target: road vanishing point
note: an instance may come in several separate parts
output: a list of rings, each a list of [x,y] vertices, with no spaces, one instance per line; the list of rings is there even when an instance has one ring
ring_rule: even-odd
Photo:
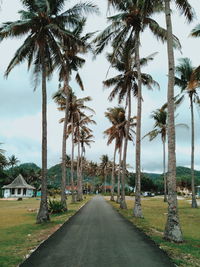
[[[121,216],[115,209],[100,196],[96,196],[82,208],[57,231],[38,247],[19,267],[168,267],[175,266],[164,251],[163,251],[143,233],[137,229],[134,225]]]

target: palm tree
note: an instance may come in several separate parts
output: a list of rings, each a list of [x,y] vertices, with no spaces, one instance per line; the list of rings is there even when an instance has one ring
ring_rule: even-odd
[[[133,45],[133,41],[130,37],[124,45],[120,47],[117,55],[113,57],[113,54],[108,54],[108,60],[110,61],[113,68],[120,72],[120,74],[103,82],[106,87],[115,86],[108,99],[111,100],[118,94],[119,104],[126,97],[126,103],[128,111],[126,129],[126,134],[124,142],[123,152],[122,179],[122,200],[120,204],[120,208],[126,208],[125,196],[124,191],[125,181],[126,163],[126,158],[128,142],[128,138],[130,126],[131,112],[131,95],[138,97],[138,75],[136,63],[133,54],[134,50]],[[152,85],[157,86],[159,85],[153,80],[151,76],[145,73],[141,73],[142,81],[143,85],[147,86],[150,89],[152,89]],[[154,54],[146,58],[141,59],[140,62],[141,65],[145,65],[154,58]],[[136,199],[136,207],[138,207],[140,200],[140,194],[137,194]],[[140,180],[137,180],[137,189],[140,190]],[[138,116],[137,121],[138,123]],[[136,149],[137,152],[137,146]]]
[[[102,155],[101,158],[100,169],[101,167],[103,171],[104,181],[104,193],[106,193],[106,186],[108,171],[109,163],[109,159],[108,155],[104,154],[106,155]]]
[[[74,191],[74,147],[76,140],[77,142],[76,136],[77,138],[77,131],[79,131],[79,124],[81,120],[85,117],[87,118],[89,117],[85,115],[84,111],[89,110],[87,111],[94,112],[93,109],[90,108],[83,103],[87,102],[92,100],[91,99],[90,97],[79,98],[79,100],[72,92],[69,108],[69,117],[68,122],[69,120],[68,129],[67,128],[68,137],[71,133],[72,143],[71,163],[71,177],[72,197],[72,202],[76,201],[75,200]],[[80,172],[79,171],[79,158],[78,156],[77,172],[78,176],[79,176]],[[78,141],[78,149],[80,149],[80,146],[79,148],[80,143]],[[65,119],[61,119],[61,123],[63,120]],[[78,177],[77,178],[80,180],[80,177]],[[79,151],[78,155],[79,153],[80,155],[80,150]],[[80,182],[79,185],[80,187]]]
[[[120,149],[123,141],[122,141],[125,135],[125,131],[124,127],[126,124],[125,116],[125,112],[124,108],[120,107],[117,107],[113,108],[109,108],[108,107],[107,112],[105,112],[105,115],[109,120],[112,124],[112,126],[104,131],[104,135],[105,133],[108,137],[108,140],[107,145],[111,144],[113,140],[114,141],[115,139],[114,155],[113,159],[112,172],[112,177],[111,179],[112,183],[111,192],[111,196],[110,200],[113,201],[114,201],[114,197],[115,177],[115,167],[116,155],[117,149]],[[120,177],[118,177],[119,179],[120,181]]]
[[[197,90],[200,86],[199,79],[200,77],[195,77],[198,78],[194,80],[193,78],[195,70],[190,59],[188,58],[181,58],[183,59],[179,59],[179,65],[176,66],[175,71],[176,71],[175,84],[180,87],[181,91],[181,93],[187,93],[190,101],[191,115],[191,175],[192,195],[192,208],[197,208],[197,203],[195,193],[195,188],[194,169],[194,147],[195,149],[194,142],[194,109],[193,104],[195,103],[199,105],[199,99],[198,95]]]
[[[173,0],[162,0],[165,5],[165,14],[167,30],[167,39],[168,61],[168,121],[168,214],[165,229],[164,235],[165,239],[176,242],[182,242],[183,238],[182,237],[182,233],[179,221],[177,206],[176,181],[176,164],[175,141],[175,133],[174,110],[174,100],[175,68],[174,59],[173,38],[173,34],[171,16],[171,11],[170,4]],[[193,13],[190,5],[187,0],[182,1],[174,0],[178,8],[181,12],[187,19],[189,21],[191,21],[193,17]]]
[[[108,107],[107,112],[105,112],[105,115],[109,120],[112,124],[112,126],[105,130],[104,133],[108,136],[108,140],[107,145],[111,144],[114,140],[115,142],[114,153],[112,169],[112,178],[111,197],[110,201],[114,201],[114,196],[115,176],[115,162],[117,149],[120,152],[122,148],[123,140],[125,138],[126,134],[126,127],[127,121],[125,115],[125,110],[123,107],[117,106],[119,107],[109,108]],[[118,197],[117,201],[119,201],[120,191],[119,192],[120,184],[120,170],[118,173]],[[132,136],[130,132],[129,135],[128,139],[132,141]],[[133,126],[132,119],[131,122],[130,126]],[[121,167],[121,164],[119,159],[119,164]],[[124,186],[123,189],[124,191]]]
[[[78,148],[77,167],[78,188],[78,200],[81,201],[82,199],[82,166],[81,168],[82,162],[82,157],[81,148],[85,148],[81,146],[84,144],[82,143],[81,145],[81,131],[83,135],[83,131],[89,135],[90,134],[92,130],[91,129],[87,127],[87,125],[92,123],[95,124],[97,123],[93,120],[92,121],[92,116],[87,116],[84,114],[81,115],[75,122],[74,129],[75,144],[77,144]],[[83,150],[82,151],[83,153]]]
[[[59,91],[54,94],[53,98],[58,105],[60,110],[65,112],[63,127],[62,151],[62,173],[61,196],[61,202],[67,210],[66,196],[65,192],[66,184],[66,149],[67,129],[69,113],[69,107],[70,103],[69,102],[71,97],[70,95],[72,90],[69,85],[69,80],[71,77],[73,71],[75,71],[76,75],[75,79],[82,90],[84,90],[83,82],[78,72],[78,68],[82,67],[85,62],[85,60],[77,55],[79,53],[86,53],[88,45],[84,42],[87,40],[87,37],[79,37],[82,32],[85,24],[85,20],[82,20],[79,26],[73,32],[77,39],[79,38],[81,40],[81,44],[74,46],[76,47],[69,46],[71,47],[62,46],[63,51],[64,63],[61,67],[60,74],[60,81],[64,81],[63,87]]]
[[[149,136],[150,141],[151,141],[157,137],[159,134],[161,137],[161,138],[163,146],[163,167],[164,185],[164,202],[167,202],[167,187],[166,168],[166,144],[167,126],[167,111],[161,108],[162,109],[157,109],[157,110],[152,112],[151,117],[152,118],[153,118],[155,122],[154,126],[154,130],[151,131],[147,134],[144,136]]]
[[[12,168],[18,164],[20,162],[18,158],[14,155],[13,155],[9,157],[8,156],[9,164],[10,166],[11,164],[11,168]]]
[[[72,71],[76,72],[75,78],[82,91],[84,88],[83,83],[78,71],[83,65],[86,61],[77,54],[84,54],[91,49],[90,45],[87,43],[88,39],[93,35],[89,33],[83,36],[81,36],[83,32],[86,23],[86,19],[82,19],[77,27],[74,29],[73,34],[79,42],[74,46],[73,44],[69,44],[67,40],[63,40],[61,45],[64,59],[64,63],[61,67],[60,72],[60,81],[63,81],[63,87],[62,91],[64,95],[65,101],[65,114],[63,128],[62,154],[62,184],[61,197],[61,201],[66,208],[66,196],[65,192],[66,182],[66,163],[65,158],[66,150],[67,126],[68,122],[69,104],[70,94],[69,81],[71,77]]]
[[[27,36],[24,42],[15,54],[6,71],[6,77],[14,67],[25,60],[28,60],[28,70],[33,64],[33,72],[35,76],[36,86],[41,73],[42,79],[42,182],[41,193],[42,191],[40,206],[37,216],[37,223],[49,221],[49,217],[47,201],[47,122],[47,115],[46,117],[47,110],[46,79],[49,74],[53,71],[53,64],[64,63],[60,47],[57,41],[68,40],[68,43],[76,43],[76,38],[74,38],[72,33],[68,30],[77,26],[82,19],[83,12],[87,14],[95,9],[95,6],[91,4],[77,4],[73,7],[62,13],[61,13],[65,0],[55,0],[57,1],[43,0],[39,1],[35,0],[21,0],[24,10],[19,11],[21,18],[20,20],[13,22],[5,22],[0,28],[0,36],[1,40],[8,38]]]
[[[86,146],[91,147],[91,143],[92,143],[96,142],[93,140],[94,136],[93,137],[92,132],[88,127],[84,126],[85,127],[81,129],[80,133],[80,137],[79,141],[80,140],[81,151],[80,168],[80,172],[81,180],[83,180],[83,167],[85,160],[86,148],[85,148]]]
[[[142,217],[141,200],[141,179],[140,175],[141,171],[140,163],[141,145],[141,123],[142,101],[142,80],[140,60],[140,36],[143,31],[148,27],[152,32],[155,36],[159,37],[162,41],[166,40],[167,36],[165,30],[159,26],[157,22],[151,18],[154,13],[162,10],[162,3],[160,3],[159,7],[152,2],[154,1],[144,0],[136,1],[138,0],[128,1],[108,0],[109,5],[111,5],[121,13],[108,18],[111,23],[95,40],[97,44],[96,54],[100,53],[108,43],[112,40],[112,45],[115,50],[114,54],[118,53],[118,50],[121,44],[125,42],[128,39],[132,38],[134,41],[132,44],[134,48],[135,58],[135,63],[137,71],[138,81],[138,87],[137,98],[138,102],[137,107],[137,118],[136,141],[136,194],[134,212],[135,217]],[[124,147],[124,151],[126,147],[126,141]],[[175,42],[177,41],[174,37]]]

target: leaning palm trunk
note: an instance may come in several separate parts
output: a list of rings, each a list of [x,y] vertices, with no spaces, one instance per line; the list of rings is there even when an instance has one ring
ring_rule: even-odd
[[[190,97],[191,113],[191,179],[192,195],[192,208],[196,208],[198,207],[197,204],[195,193],[195,188],[194,171],[194,116],[193,103],[192,94]]]
[[[69,106],[69,90],[67,82],[65,80],[64,89],[66,95],[65,110],[64,124],[63,127],[63,134],[62,151],[62,173],[61,190],[61,202],[66,210],[67,210],[66,193],[65,194],[66,188],[66,149],[67,131],[68,120]]]
[[[141,75],[140,58],[139,50],[140,42],[140,37],[139,33],[140,32],[136,33],[135,56],[138,76],[138,82],[137,109],[137,115],[136,136],[136,179],[135,184],[136,188],[135,197],[135,203],[133,213],[135,217],[143,217],[142,213],[141,202],[141,152],[141,124],[142,104],[142,79]]]
[[[46,83],[46,67],[44,55],[44,48],[41,56],[42,70],[42,171],[41,192],[41,198],[39,212],[38,211],[36,222],[39,223],[45,222],[50,220],[48,211],[47,194],[47,104]]]
[[[176,179],[176,165],[175,142],[175,135],[174,112],[174,60],[173,41],[172,26],[171,17],[170,0],[165,0],[165,10],[167,30],[167,37],[168,59],[168,66],[169,70],[168,77],[168,210],[166,226],[165,227],[164,238],[170,241],[179,242],[183,242],[182,233],[179,221],[177,205]]]
[[[111,177],[112,183],[111,192],[111,196],[110,200],[113,201],[114,201],[114,194],[115,180],[115,161],[117,148],[117,144],[115,144],[114,155],[113,163],[112,170],[112,179]]]
[[[77,195],[77,199],[78,201],[82,201],[83,200],[82,193],[82,184],[81,180],[80,167],[80,142],[79,131],[78,133],[78,153],[77,168],[77,178],[78,186]]]
[[[119,163],[118,178],[117,193],[117,198],[116,202],[119,203],[120,203],[120,190],[121,176],[121,159],[122,151],[123,141],[122,141],[119,152]]]
[[[72,199],[72,203],[75,203],[76,201],[74,191],[74,127],[73,116],[72,118],[72,134],[71,132],[72,136],[72,146],[71,161],[71,185]]]
[[[166,143],[164,139],[163,142],[163,169],[164,185],[164,202],[167,202],[167,183],[166,168],[166,152],[165,145]]]
[[[123,158],[122,174],[121,185],[121,195],[120,208],[123,209],[127,209],[127,207],[125,199],[125,182],[126,164],[126,159],[127,153],[128,141],[130,125],[131,111],[131,88],[129,88],[128,94],[127,99],[128,97],[128,112],[126,128],[126,132],[124,145]]]

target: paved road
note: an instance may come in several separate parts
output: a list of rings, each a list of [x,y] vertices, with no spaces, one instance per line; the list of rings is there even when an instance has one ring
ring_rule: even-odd
[[[24,267],[133,267],[170,267],[174,266],[164,252],[159,249],[156,245],[143,234],[136,229],[131,223],[127,221],[112,208],[100,195],[94,198],[73,217],[67,222],[53,235],[38,248],[24,263],[19,266]]]

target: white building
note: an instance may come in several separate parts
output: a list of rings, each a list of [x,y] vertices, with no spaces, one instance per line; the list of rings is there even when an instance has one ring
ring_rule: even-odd
[[[32,197],[34,193],[35,188],[32,186],[26,183],[26,182],[22,176],[21,174],[17,176],[11,184],[3,186],[2,188],[3,190],[3,194],[4,198],[23,198]]]

